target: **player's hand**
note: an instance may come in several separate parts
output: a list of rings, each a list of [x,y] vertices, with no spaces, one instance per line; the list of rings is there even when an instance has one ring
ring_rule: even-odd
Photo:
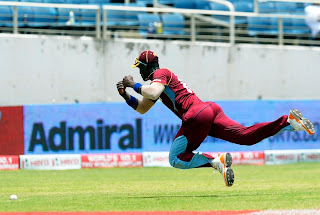
[[[125,93],[125,88],[127,88],[123,85],[123,81],[119,81],[116,86],[117,86],[117,89],[120,95],[126,94]]]
[[[134,81],[132,76],[130,74],[129,76],[125,76],[123,79],[123,85],[126,87],[131,87],[132,88],[136,83]]]

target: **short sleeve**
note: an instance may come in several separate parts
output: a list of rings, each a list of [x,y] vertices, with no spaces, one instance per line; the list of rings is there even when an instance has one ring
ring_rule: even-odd
[[[156,83],[154,82],[165,84],[163,85],[167,85],[170,81],[172,77],[171,77],[172,75],[170,71],[166,69],[159,69],[154,73],[152,82],[150,83]]]

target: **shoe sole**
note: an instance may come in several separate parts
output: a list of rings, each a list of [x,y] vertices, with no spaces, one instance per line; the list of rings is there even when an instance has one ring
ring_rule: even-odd
[[[295,109],[291,109],[293,110],[290,110],[289,118],[291,119],[295,119],[298,123],[300,123],[305,130],[306,130],[309,135],[313,135],[315,133],[315,129],[313,123],[308,119],[304,118],[302,114],[299,110]]]
[[[232,155],[230,153],[226,153],[225,156],[225,163],[226,167],[231,167],[232,163]]]
[[[227,168],[227,169],[224,173],[224,178],[226,186],[231,187],[233,185],[234,181],[234,173],[232,169],[231,168]]]

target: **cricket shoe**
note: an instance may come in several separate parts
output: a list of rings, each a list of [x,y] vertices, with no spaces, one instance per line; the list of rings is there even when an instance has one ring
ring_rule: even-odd
[[[291,109],[288,117],[288,121],[294,131],[298,131],[302,130],[306,131],[309,135],[313,135],[315,133],[315,129],[313,123],[308,119],[304,118],[301,112],[296,109]]]
[[[230,153],[222,153],[224,154],[219,154],[218,157],[214,158],[214,159],[212,162],[213,168],[219,171],[223,176],[226,186],[232,186],[234,182],[234,174],[232,169],[230,168],[232,164],[232,157]]]

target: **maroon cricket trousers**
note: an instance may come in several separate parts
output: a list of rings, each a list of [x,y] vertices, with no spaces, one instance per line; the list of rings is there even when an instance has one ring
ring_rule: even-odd
[[[191,108],[182,116],[182,125],[177,134],[176,138],[184,134],[188,141],[187,147],[185,152],[178,155],[178,158],[183,161],[190,161],[195,153],[191,153],[198,148],[207,136],[211,136],[217,138],[241,145],[253,145],[270,136],[274,135],[289,124],[287,121],[287,115],[284,115],[274,121],[255,124],[251,126],[246,127],[226,116],[220,106],[213,102],[203,102],[191,106]],[[214,158],[209,155],[203,154],[208,158]]]

